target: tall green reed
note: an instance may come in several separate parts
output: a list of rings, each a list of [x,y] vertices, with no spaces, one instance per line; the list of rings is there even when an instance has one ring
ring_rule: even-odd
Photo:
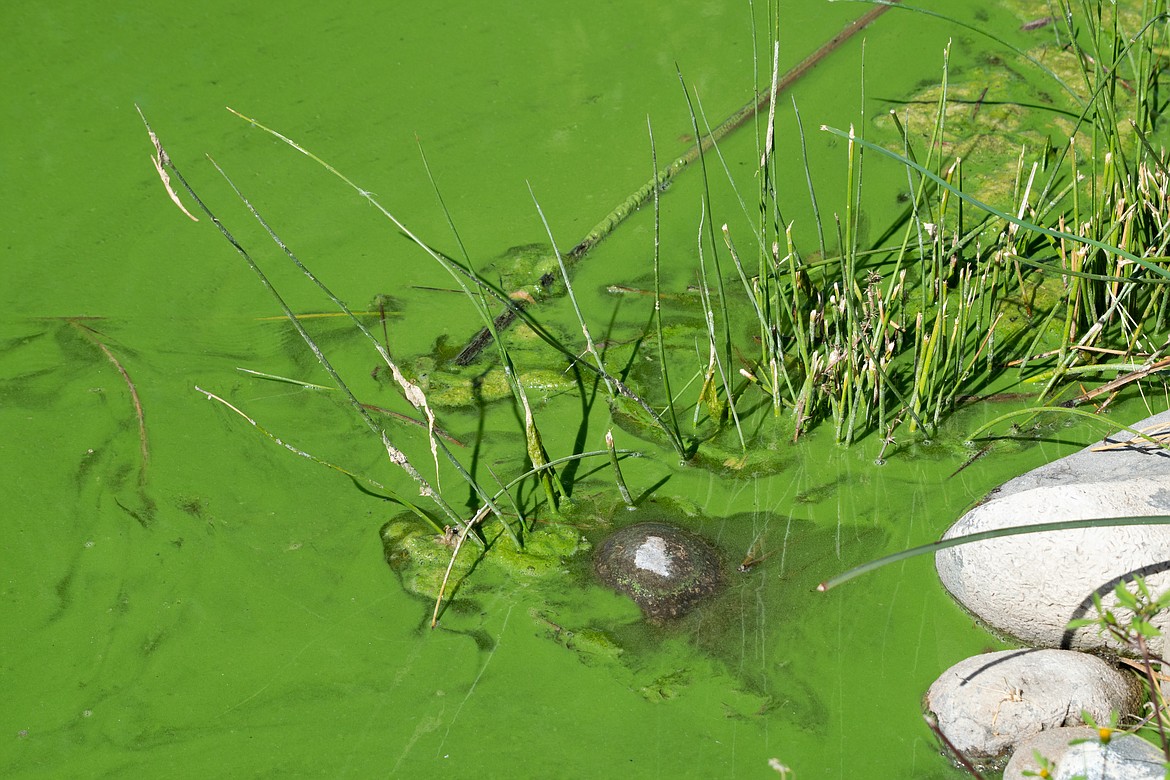
[[[724,243],[748,307],[758,348],[720,343],[731,320],[730,307],[722,304],[723,330],[707,329],[713,355],[755,354],[739,372],[766,396],[774,412],[788,411],[795,439],[820,422],[831,422],[836,439],[847,444],[875,430],[888,438],[901,425],[928,438],[957,403],[1015,365],[1019,382],[1041,383],[1037,396],[1041,403],[1090,373],[1132,371],[1151,376],[1166,350],[1168,261],[1167,196],[1170,174],[1164,151],[1154,151],[1154,128],[1161,109],[1156,97],[1170,34],[1164,2],[1149,2],[1131,30],[1105,4],[1085,0],[1076,7],[1064,1],[1060,44],[1068,47],[1080,83],[1056,65],[1041,65],[1037,55],[1008,47],[1058,85],[1076,122],[1067,143],[1019,151],[1011,206],[994,206],[965,191],[964,174],[980,160],[943,153],[955,139],[949,126],[949,47],[943,51],[940,90],[923,148],[917,148],[906,125],[914,118],[889,112],[901,146],[894,151],[847,130],[822,129],[845,140],[846,180],[841,212],[825,217],[810,168],[803,123],[794,100],[793,110],[820,250],[805,255],[797,244],[777,180],[774,95],[760,145],[758,223],[748,241],[724,224]],[[862,174],[866,153],[892,159],[905,169],[910,197],[898,240],[870,247],[860,244],[857,217],[866,205]],[[750,276],[737,244],[759,246],[758,271]],[[752,400],[723,389],[729,412]],[[836,235],[837,255],[825,257],[826,233]],[[773,45],[773,83],[779,66]],[[715,224],[707,206],[702,220]]]

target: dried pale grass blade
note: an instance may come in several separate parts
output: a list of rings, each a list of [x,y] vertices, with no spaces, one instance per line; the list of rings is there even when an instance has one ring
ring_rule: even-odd
[[[438,592],[431,622],[432,629],[437,626],[442,601],[456,559],[463,544],[474,525],[486,517],[491,508],[486,505],[479,510],[478,514],[464,525],[458,537]]]
[[[155,154],[151,156],[151,160],[170,198],[179,209],[192,221],[199,222],[198,218],[188,211],[179,198],[171,183],[169,174],[165,171],[165,166],[169,164],[170,160],[161,143],[147,121],[140,107],[135,103],[135,107],[146,127],[148,135],[155,150]]]

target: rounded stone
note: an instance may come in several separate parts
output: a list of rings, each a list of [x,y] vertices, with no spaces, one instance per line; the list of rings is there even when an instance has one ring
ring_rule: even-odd
[[[602,583],[631,597],[650,620],[665,621],[681,617],[718,590],[723,581],[721,562],[715,549],[700,537],[670,525],[658,522],[644,522],[625,527],[613,533],[598,546],[594,561],[595,572]]]
[[[1057,780],[1079,777],[1090,780],[1160,780],[1164,777],[1163,756],[1156,746],[1136,735],[1114,732],[1105,740],[1097,729],[1087,726],[1048,729],[1022,741],[1004,769],[1003,780],[1024,780],[1028,777],[1038,777],[1042,766],[1034,759],[1037,753],[1056,768],[1049,776]]]
[[[1027,650],[997,651],[968,658],[945,671],[931,686],[925,697],[925,708],[934,715],[945,737],[971,761],[989,768],[1001,764],[1020,742],[1046,729],[1083,724],[1082,713],[1087,712],[1097,723],[1108,722],[1112,712],[1125,717],[1138,711],[1142,695],[1141,686],[1133,675],[1123,674],[1098,657],[1079,652],[1051,649]]]
[[[1029,777],[1039,777],[1042,766],[1036,759],[1036,753],[1052,765],[1059,767],[1065,754],[1073,743],[1099,739],[1099,731],[1091,726],[1084,725],[1045,729],[1021,741],[1016,747],[1003,772],[1003,780],[1025,780]]]
[[[1113,592],[1117,583],[1141,575],[1156,596],[1170,586],[1170,525],[1133,525],[1044,532],[985,540],[940,551],[936,555],[936,566],[941,582],[956,600],[998,632],[1032,646],[1086,650],[1108,647],[1122,652],[1131,650],[1092,626],[1069,630],[1068,625],[1073,619],[1097,617],[1092,596],[1098,595],[1109,610],[1119,608]],[[1161,514],[1168,512],[1167,477],[1155,480],[1144,477],[1067,485],[1049,485],[990,499],[961,517],[944,535],[944,539],[1017,526],[1056,521]],[[1170,627],[1163,615],[1154,621],[1162,630]]]
[[[1072,745],[1058,764],[1053,780],[1162,780],[1165,776],[1165,757],[1159,749],[1149,742],[1133,734],[1120,734],[1106,742],[1095,740]]]
[[[955,599],[994,630],[1032,646],[1092,650],[1108,647],[1123,652],[1133,652],[1092,625],[1069,630],[1069,621],[1096,617],[1094,595],[1124,620],[1130,614],[1118,605],[1113,592],[1117,584],[1141,575],[1155,596],[1170,588],[1170,524],[1148,524],[1052,531],[987,539],[942,550],[935,555],[941,582]],[[1007,482],[958,520],[943,536],[948,539],[1007,528],[1051,522],[1170,514],[1170,452],[1123,431],[1073,454],[1047,464]],[[1169,411],[1131,425],[1155,438],[1170,433]],[[1165,632],[1170,629],[1170,618],[1164,612],[1152,622]]]

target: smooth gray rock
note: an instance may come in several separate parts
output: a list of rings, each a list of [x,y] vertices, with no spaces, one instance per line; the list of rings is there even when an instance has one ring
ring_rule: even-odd
[[[1104,743],[1099,740],[1093,740],[1070,746],[1058,763],[1052,780],[1073,780],[1078,777],[1087,780],[1162,780],[1166,776],[1165,759],[1161,751],[1148,741],[1133,735],[1119,735]]]
[[[1048,729],[1020,741],[1004,769],[1002,780],[1026,780],[1025,771],[1037,773],[1041,766],[1035,759],[1035,751],[1049,761],[1058,765],[1074,740],[1098,740],[1098,731],[1089,725]]]
[[[1116,606],[1111,593],[1118,582],[1142,575],[1156,595],[1170,587],[1170,525],[1141,525],[1035,533],[977,542],[946,549],[936,554],[936,566],[942,583],[956,600],[996,631],[1032,646],[1076,649],[1123,648],[1091,627],[1067,631],[1069,620],[1095,616],[1092,597],[1097,592],[1108,607]],[[1124,432],[1003,484],[944,533],[944,539],[1005,527],[1065,520],[1170,514],[1170,453]],[[1152,436],[1170,434],[1170,412],[1164,412],[1132,426]],[[1170,617],[1159,627],[1170,628]]]
[[[967,658],[944,672],[930,687],[925,698],[926,709],[934,715],[942,732],[968,759],[990,767],[1003,762],[1021,741],[1046,729],[1083,724],[1080,713],[1087,712],[1098,722],[1108,722],[1112,711],[1124,716],[1137,711],[1141,701],[1141,686],[1133,675],[1123,674],[1096,656],[1070,651],[1047,649],[1035,650],[1025,649],[994,652]]]

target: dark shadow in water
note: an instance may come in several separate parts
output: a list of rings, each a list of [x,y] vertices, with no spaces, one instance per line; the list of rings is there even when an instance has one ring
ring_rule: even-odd
[[[828,708],[815,684],[821,663],[816,657],[827,650],[819,645],[824,633],[817,625],[823,618],[815,587],[826,571],[863,562],[885,543],[885,531],[858,527],[822,527],[811,521],[775,516],[768,531],[760,532],[758,515],[742,514],[703,523],[705,530],[718,525],[725,586],[722,591],[681,619],[667,624],[640,620],[616,626],[602,626],[623,649],[622,662],[637,678],[654,677],[654,670],[678,668],[680,677],[663,683],[686,688],[685,670],[712,665],[732,681],[741,701],[752,703],[750,713],[728,704],[727,717],[763,718],[779,717],[801,728],[815,729],[828,718]],[[696,522],[654,502],[634,513],[617,513],[618,523],[666,522],[693,530]],[[592,562],[588,561],[590,571],[581,573],[592,582]],[[652,687],[659,681],[652,679],[643,683]]]
[[[572,454],[578,455],[584,452],[588,439],[589,424],[592,409],[595,403],[599,387],[600,377],[595,373],[591,374],[593,380],[590,387],[586,387],[585,380],[577,364],[573,362],[570,366],[581,402],[581,415],[573,445]],[[566,463],[560,474],[561,481],[567,493],[571,496],[573,492],[573,486],[582,463],[581,459],[574,459]]]

